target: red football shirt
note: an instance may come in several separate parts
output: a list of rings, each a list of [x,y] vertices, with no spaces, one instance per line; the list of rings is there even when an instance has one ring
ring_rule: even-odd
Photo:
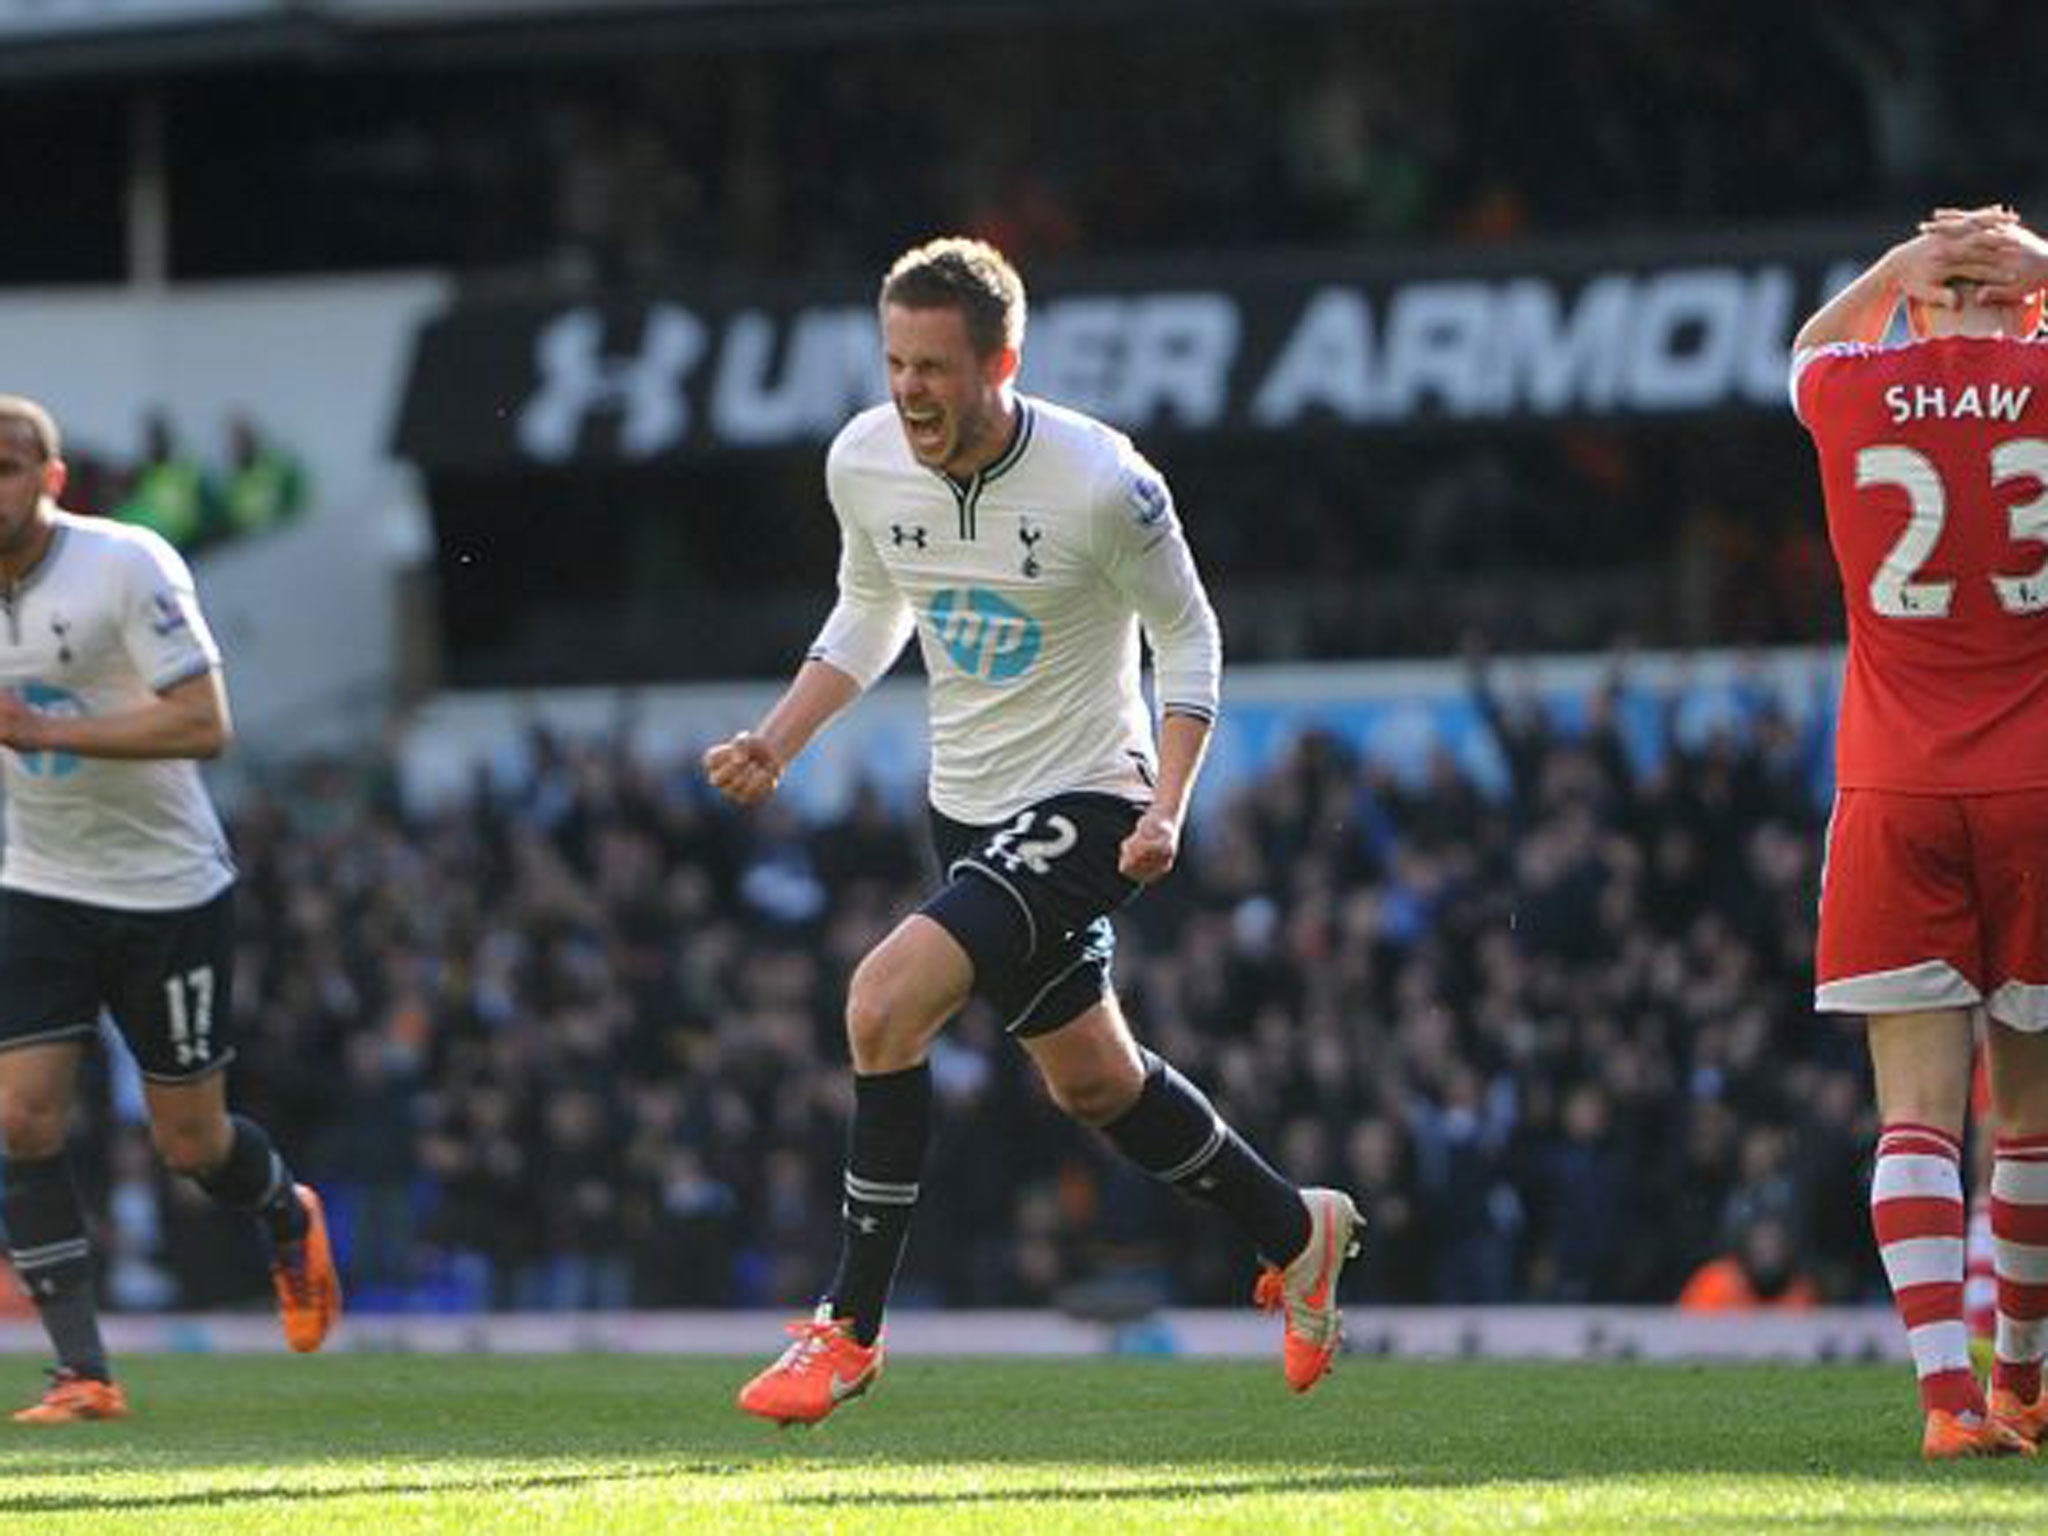
[[[1837,780],[1841,787],[1956,794],[2048,787],[2048,344],[1955,336],[1894,347],[1828,346],[1794,359],[1794,407],[1816,444],[1832,546],[1847,607],[1848,657],[1837,734]]]

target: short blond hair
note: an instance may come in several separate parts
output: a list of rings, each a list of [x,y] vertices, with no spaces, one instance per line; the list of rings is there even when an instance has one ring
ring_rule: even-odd
[[[45,462],[61,459],[62,454],[61,432],[52,413],[39,402],[27,396],[0,393],[0,422],[17,422],[26,426]]]
[[[1021,349],[1025,327],[1027,303],[1022,279],[1001,252],[985,241],[958,236],[935,239],[908,250],[892,264],[882,283],[880,307],[895,305],[911,309],[954,308],[961,312],[970,342],[979,356],[988,357],[1005,348]]]

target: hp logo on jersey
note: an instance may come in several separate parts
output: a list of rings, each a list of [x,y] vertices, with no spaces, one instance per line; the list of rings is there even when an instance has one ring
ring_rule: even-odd
[[[1025,673],[1035,661],[1042,645],[1042,629],[1037,620],[998,594],[979,588],[942,590],[933,596],[928,617],[934,634],[962,672],[992,683],[1008,683]]]
[[[69,718],[83,717],[87,712],[82,700],[70,691],[42,683],[28,683],[20,689],[23,702],[38,713]],[[73,753],[40,751],[17,754],[22,771],[34,776],[60,778],[74,773],[80,768],[80,759]]]

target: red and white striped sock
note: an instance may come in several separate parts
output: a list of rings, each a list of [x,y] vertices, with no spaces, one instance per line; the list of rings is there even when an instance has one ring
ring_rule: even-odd
[[[1979,1188],[1970,1192],[1965,1248],[1964,1312],[1970,1342],[1989,1341],[1994,1337],[1997,1314],[1997,1277],[1992,1216],[1992,1194],[1990,1188]]]
[[[1938,1128],[1898,1122],[1882,1128],[1870,1195],[1873,1227],[1897,1311],[1906,1328],[1917,1375],[1923,1410],[1982,1415],[1985,1407],[1982,1391],[1970,1366],[1963,1312],[1965,1210],[1961,1177],[1961,1147],[1956,1139]]]
[[[1993,1173],[1991,1217],[1996,1254],[1998,1312],[1993,1385],[2010,1390],[2023,1402],[2032,1402],[2040,1391],[2044,1320],[2048,1320],[2048,1135],[2002,1139],[1997,1143]]]

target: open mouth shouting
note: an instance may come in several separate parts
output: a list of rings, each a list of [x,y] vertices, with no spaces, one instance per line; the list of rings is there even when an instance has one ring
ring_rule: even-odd
[[[909,406],[899,404],[898,411],[904,432],[914,455],[922,461],[941,462],[946,457],[951,437],[946,411],[937,405]]]

